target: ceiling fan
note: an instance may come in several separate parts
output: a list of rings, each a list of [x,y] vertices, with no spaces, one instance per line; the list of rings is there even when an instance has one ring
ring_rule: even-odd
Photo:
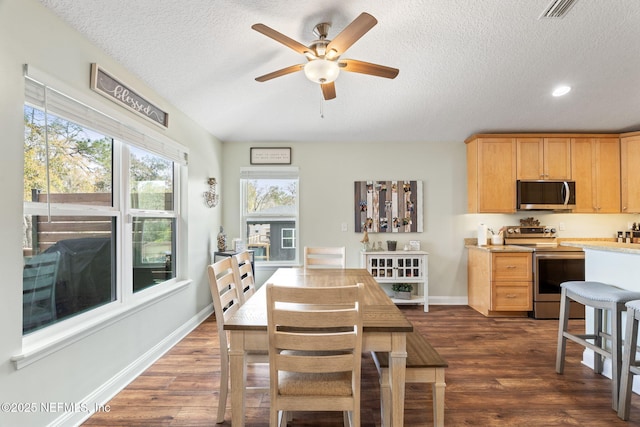
[[[352,59],[340,59],[346,50],[377,24],[377,20],[371,15],[363,12],[332,40],[327,39],[330,23],[321,23],[316,25],[313,32],[319,38],[306,46],[261,23],[252,25],[253,29],[305,56],[308,62],[287,67],[255,78],[259,82],[263,82],[298,71],[303,70],[308,79],[321,85],[322,93],[325,100],[335,99],[336,95],[334,82],[339,74],[340,70],[370,75],[392,79],[398,75],[399,69]]]

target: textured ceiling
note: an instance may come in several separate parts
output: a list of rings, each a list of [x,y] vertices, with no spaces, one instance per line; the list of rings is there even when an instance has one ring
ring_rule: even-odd
[[[281,142],[294,141],[462,141],[473,133],[520,131],[597,131],[612,132],[640,129],[640,0],[578,0],[563,19],[538,19],[551,0],[365,0],[308,2],[292,0],[81,0],[40,0],[46,6],[151,86],[155,91],[223,141]],[[376,17],[379,22],[342,56],[401,69],[397,79],[391,80],[360,74],[342,72],[335,84],[338,98],[322,103],[320,88],[299,72],[261,83],[253,78],[304,61],[303,56],[251,29],[252,23],[264,24],[306,45],[315,39],[312,30],[318,22],[331,22],[330,40],[364,10]],[[573,89],[566,97],[553,98],[550,91],[560,83],[572,85]]]

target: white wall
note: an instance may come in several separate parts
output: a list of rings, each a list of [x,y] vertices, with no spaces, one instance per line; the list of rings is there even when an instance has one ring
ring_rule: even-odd
[[[159,344],[193,320],[209,306],[210,300],[205,268],[221,218],[221,208],[207,209],[202,200],[202,192],[206,190],[206,177],[221,177],[221,143],[149,89],[135,76],[91,44],[34,0],[0,0],[0,121],[2,152],[0,159],[0,185],[2,189],[2,202],[0,210],[0,270],[3,278],[0,293],[0,402],[48,402],[79,403],[103,387]],[[22,351],[22,252],[22,231],[23,123],[24,83],[22,64],[30,64],[88,96],[98,105],[114,108],[114,104],[89,89],[89,74],[91,62],[98,63],[169,112],[170,125],[166,132],[130,113],[131,119],[145,123],[190,149],[188,205],[188,277],[194,281],[182,291],[130,315],[122,317],[109,326],[17,371],[10,359]],[[42,426],[69,415],[64,413],[11,414],[0,410],[0,426]],[[75,421],[85,414],[72,414]]]
[[[420,240],[422,249],[429,252],[429,293],[432,304],[465,304],[467,299],[467,277],[464,238],[476,238],[477,225],[482,222],[495,229],[505,225],[519,225],[519,219],[534,215],[543,225],[557,226],[563,221],[566,230],[558,233],[562,237],[613,237],[616,230],[626,229],[628,222],[640,222],[640,215],[616,215],[560,214],[537,212],[510,214],[466,214],[466,149],[462,140],[436,143],[332,143],[328,142],[308,143],[285,142],[269,144],[242,142],[223,143],[223,223],[230,239],[240,235],[239,214],[239,168],[249,166],[249,147],[262,146],[292,146],[292,164],[300,169],[300,246],[326,245],[347,246],[347,267],[359,267],[361,234],[354,232],[354,181],[403,179],[422,180],[424,192],[424,231],[420,233],[369,233],[370,241],[380,241],[397,240],[400,249],[408,240]],[[257,281],[265,281],[272,271],[257,271]],[[341,232],[341,223],[348,223],[348,232]]]

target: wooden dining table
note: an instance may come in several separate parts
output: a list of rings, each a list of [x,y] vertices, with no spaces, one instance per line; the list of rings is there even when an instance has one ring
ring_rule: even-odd
[[[280,268],[264,283],[286,286],[315,287],[349,285],[363,283],[365,287],[365,300],[363,306],[363,351],[389,352],[389,383],[391,387],[391,426],[396,427],[403,426],[404,410],[406,351],[406,333],[413,331],[412,325],[366,269],[326,269]],[[230,370],[231,392],[232,426],[244,426],[246,375],[245,354],[250,351],[263,351],[268,350],[266,295],[266,286],[262,286],[225,324],[223,328],[229,332],[230,342]]]

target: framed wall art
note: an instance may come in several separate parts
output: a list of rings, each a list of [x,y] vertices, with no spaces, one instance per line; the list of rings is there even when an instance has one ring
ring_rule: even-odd
[[[262,148],[252,147],[250,150],[250,164],[255,165],[269,165],[284,164],[291,165],[291,147],[268,147]]]
[[[423,231],[423,198],[422,181],[402,180],[395,181],[356,181],[354,188],[355,232],[363,232],[366,228],[367,232],[406,233]]]

